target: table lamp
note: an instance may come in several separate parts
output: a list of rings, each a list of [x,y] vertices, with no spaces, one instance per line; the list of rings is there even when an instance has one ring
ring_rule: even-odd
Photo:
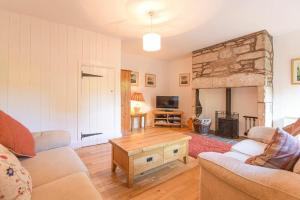
[[[131,100],[136,102],[135,107],[134,105],[134,110],[135,114],[138,114],[140,111],[141,107],[140,102],[144,102],[145,101],[142,93],[134,92],[131,96]]]

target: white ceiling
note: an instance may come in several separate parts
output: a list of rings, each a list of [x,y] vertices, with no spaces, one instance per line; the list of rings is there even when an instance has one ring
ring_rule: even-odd
[[[276,36],[300,29],[300,0],[0,0],[0,8],[43,18],[60,23],[68,24],[95,31],[118,36],[122,38],[122,51],[129,53],[136,53],[158,58],[163,59],[172,59],[189,53],[194,50],[239,36],[264,29],[268,30],[273,36]],[[153,25],[153,30],[162,35],[162,47],[161,51],[153,53],[143,52],[141,40],[143,34],[149,31],[150,18],[146,15],[150,10],[154,10]]]

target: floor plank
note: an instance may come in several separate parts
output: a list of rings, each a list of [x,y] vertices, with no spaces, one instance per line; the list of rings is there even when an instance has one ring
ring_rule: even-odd
[[[146,174],[141,180],[144,178],[148,180],[132,189],[128,189],[126,186],[126,176],[118,167],[115,175],[111,173],[111,144],[102,144],[78,149],[77,152],[80,157],[88,168],[93,182],[99,192],[100,192],[104,199],[131,199],[138,200],[153,199],[164,200],[168,199],[172,200],[183,199],[199,199],[199,168],[197,165],[197,160],[193,160],[194,164],[192,165],[183,172],[177,173],[180,175],[173,176],[169,174],[172,168],[176,167],[181,163],[175,163],[167,166],[170,168],[164,167],[156,172]],[[151,128],[141,132],[145,133],[154,134],[159,131],[165,131],[167,132],[172,131],[186,133],[188,129],[171,129]],[[156,179],[162,179],[160,184],[153,184],[156,186],[149,186],[149,179],[151,183],[152,178],[154,183],[159,180]],[[161,174],[154,175],[159,172]]]

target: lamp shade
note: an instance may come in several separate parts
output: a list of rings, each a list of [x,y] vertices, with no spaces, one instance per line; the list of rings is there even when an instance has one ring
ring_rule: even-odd
[[[161,49],[161,38],[159,34],[151,32],[152,33],[148,33],[143,36],[143,49],[146,51],[157,51]]]
[[[145,101],[142,93],[135,92],[135,94],[134,92],[131,96],[131,100],[135,101],[144,102]]]

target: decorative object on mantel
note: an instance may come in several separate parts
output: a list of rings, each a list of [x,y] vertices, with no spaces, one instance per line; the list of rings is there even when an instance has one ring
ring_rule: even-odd
[[[179,74],[179,86],[182,86],[180,87],[185,86],[189,86],[190,84],[190,74],[188,73],[181,73],[183,74]]]
[[[131,97],[131,101],[135,101],[135,103],[134,110],[135,114],[139,114],[140,112],[141,107],[140,102],[144,102],[145,101],[142,93],[134,92]]]
[[[154,74],[145,74],[145,87],[156,87],[156,75]]]
[[[146,51],[152,52],[157,51],[159,51],[161,47],[161,36],[158,34],[153,32],[152,29],[152,20],[154,13],[155,12],[151,11],[148,13],[150,17],[150,32],[144,35],[143,36],[143,50]]]
[[[292,83],[293,84],[300,84],[300,58],[294,58],[296,59],[292,59],[291,67]]]
[[[132,71],[131,74],[131,86],[138,86],[139,80],[139,72],[136,72]]]
[[[256,126],[256,121],[258,118],[254,116],[243,116],[245,120],[245,130],[244,135],[247,136],[249,131],[252,127]],[[249,121],[249,125],[248,123]]]

